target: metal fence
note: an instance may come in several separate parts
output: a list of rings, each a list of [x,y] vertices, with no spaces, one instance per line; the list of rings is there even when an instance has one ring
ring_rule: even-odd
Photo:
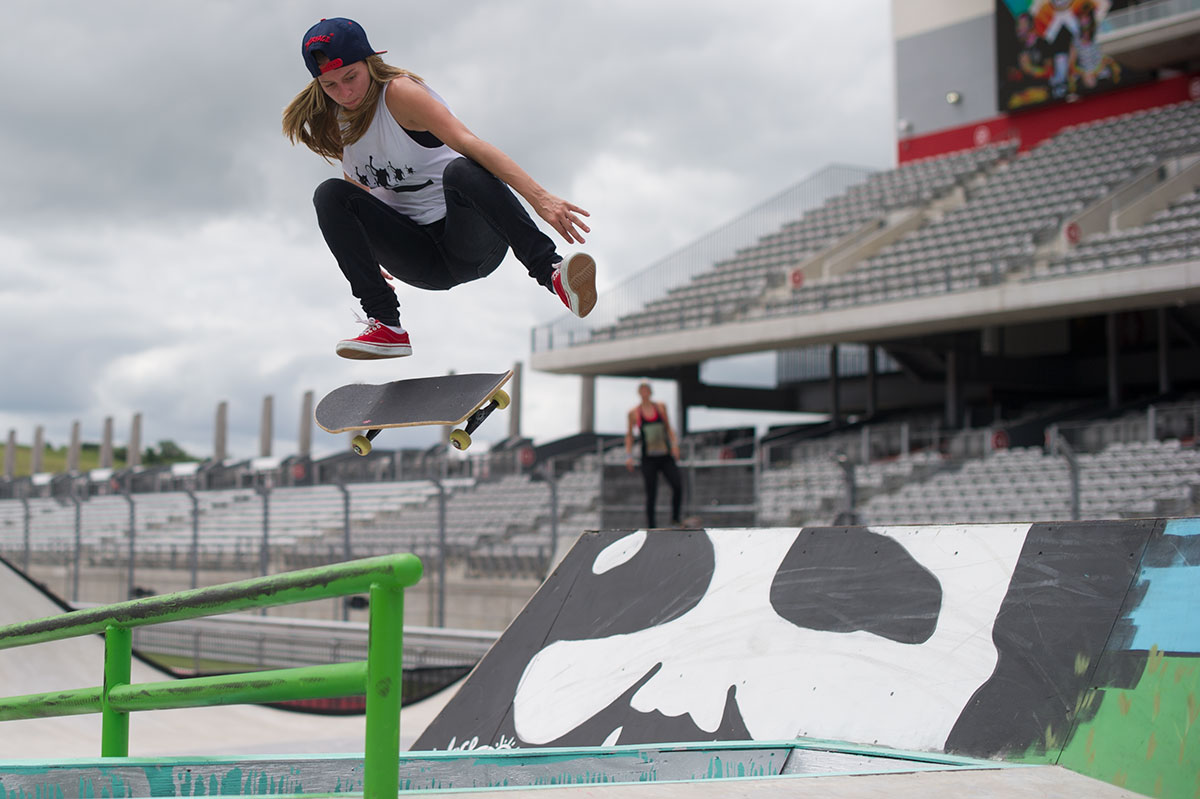
[[[0,553],[69,601],[108,602],[398,551],[414,552],[426,563],[426,581],[409,594],[413,617],[429,627],[504,628],[576,536],[587,529],[636,529],[647,524],[641,474],[627,471],[620,439],[597,440],[595,451],[545,461],[524,472],[503,467],[516,459],[505,455],[495,468],[473,465],[465,476],[272,487],[268,482],[221,489],[130,492],[77,479],[58,483],[70,492],[0,500]],[[915,523],[1121,517],[1189,513],[1200,494],[1200,402],[1163,403],[1110,419],[1046,424],[1041,417],[965,430],[946,430],[937,414],[893,424],[873,424],[835,431],[820,427],[760,438],[750,429],[693,434],[685,439],[681,468],[684,481],[682,520],[688,525],[722,527],[842,523]],[[354,604],[340,601],[300,609],[308,619],[355,619]],[[671,523],[671,490],[660,482],[656,515],[660,526]]]
[[[1113,444],[1172,439],[1200,440],[1200,401],[1151,404],[1144,412],[1125,414],[1115,419],[1057,423],[1051,426],[1047,433],[1047,444],[1052,448],[1057,441],[1064,441],[1076,452],[1098,452]]]
[[[763,444],[759,520],[764,526],[779,525],[967,523],[1178,516],[1195,514],[1200,499],[1200,402],[1160,404],[1111,419],[1041,425],[1036,420],[963,431],[940,431],[935,423],[869,426],[850,432],[821,435],[809,441],[787,441]]]
[[[1100,25],[1101,43],[1107,34],[1116,34],[1137,26],[1160,21],[1173,17],[1191,13],[1200,10],[1200,0],[1147,0],[1107,14]]]
[[[498,539],[487,546],[503,548],[506,529],[494,516],[470,518],[458,505],[471,506],[471,498],[453,501],[490,483],[469,478],[267,488],[263,487],[109,494],[73,494],[0,500],[0,553],[69,601],[108,602],[398,551],[413,551],[426,560],[428,589],[414,591],[418,605],[428,605],[433,626],[445,624],[447,568],[461,563],[489,534]],[[539,550],[522,549],[531,579],[543,575],[552,556],[548,540]],[[529,497],[531,520],[556,514],[548,490]],[[340,601],[319,612],[324,618],[349,619],[350,607]]]

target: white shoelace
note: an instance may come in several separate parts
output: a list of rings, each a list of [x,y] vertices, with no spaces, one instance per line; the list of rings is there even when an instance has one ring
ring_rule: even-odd
[[[382,326],[382,324],[372,317],[364,318],[355,313],[355,321],[358,323],[366,326],[366,330],[360,335],[364,335],[372,332]]]
[[[402,334],[406,331],[401,327],[396,327],[388,326],[372,317],[364,318],[360,316],[355,312],[355,321],[366,326],[366,328],[361,335],[366,335],[376,330],[381,327],[387,327],[398,334]]]

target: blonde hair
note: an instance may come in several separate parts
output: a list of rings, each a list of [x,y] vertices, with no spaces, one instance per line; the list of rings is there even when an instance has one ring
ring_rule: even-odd
[[[373,120],[381,91],[392,80],[399,77],[407,77],[423,83],[419,76],[406,70],[388,65],[377,54],[364,59],[371,80],[364,101],[348,112],[327,96],[316,78],[290,102],[283,112],[282,125],[284,135],[294,144],[299,142],[327,160],[341,160],[344,147],[357,141],[363,136]]]

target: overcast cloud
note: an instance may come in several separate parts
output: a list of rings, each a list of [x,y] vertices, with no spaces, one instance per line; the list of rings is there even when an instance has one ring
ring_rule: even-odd
[[[118,446],[126,442],[133,413],[142,411],[144,443],[171,439],[198,455],[211,455],[216,404],[229,401],[231,455],[256,456],[261,398],[275,397],[275,455],[295,451],[303,391],[322,395],[338,385],[458,371],[498,371],[529,359],[530,328],[560,316],[562,308],[511,257],[488,279],[441,294],[400,288],[402,321],[413,337],[414,356],[396,362],[350,362],[333,355],[335,341],[357,333],[357,305],[320,236],[311,205],[312,189],[340,169],[281,137],[280,111],[309,80],[298,53],[302,33],[322,16],[357,18],[389,62],[423,75],[473,131],[505,150],[546,188],[592,211],[588,250],[598,258],[602,289],[622,280],[832,162],[885,167],[893,165],[892,57],[888,0],[617,1],[481,0],[443,3],[84,1],[5,3],[9,58],[0,90],[3,185],[0,200],[0,427],[28,445],[38,424],[54,445],[66,444],[72,420],[80,420],[85,440],[99,441],[104,418],[113,416]],[[538,374],[525,367],[522,432],[541,442],[578,431],[578,378]],[[624,410],[636,400],[630,380],[600,380],[597,399],[597,429],[619,433]],[[438,434],[425,429],[389,437],[388,446],[424,445]],[[334,452],[346,442],[315,430],[316,454]],[[483,441],[504,435],[507,423],[494,421],[479,431]],[[696,413],[691,424],[730,423],[727,415]]]

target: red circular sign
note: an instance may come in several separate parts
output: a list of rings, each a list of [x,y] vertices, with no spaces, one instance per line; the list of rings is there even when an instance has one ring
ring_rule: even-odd
[[[1066,239],[1072,244],[1078,243],[1081,237],[1081,232],[1078,224],[1073,222],[1066,227]]]
[[[793,288],[800,288],[804,282],[804,272],[800,269],[792,269],[790,276],[790,283]]]

